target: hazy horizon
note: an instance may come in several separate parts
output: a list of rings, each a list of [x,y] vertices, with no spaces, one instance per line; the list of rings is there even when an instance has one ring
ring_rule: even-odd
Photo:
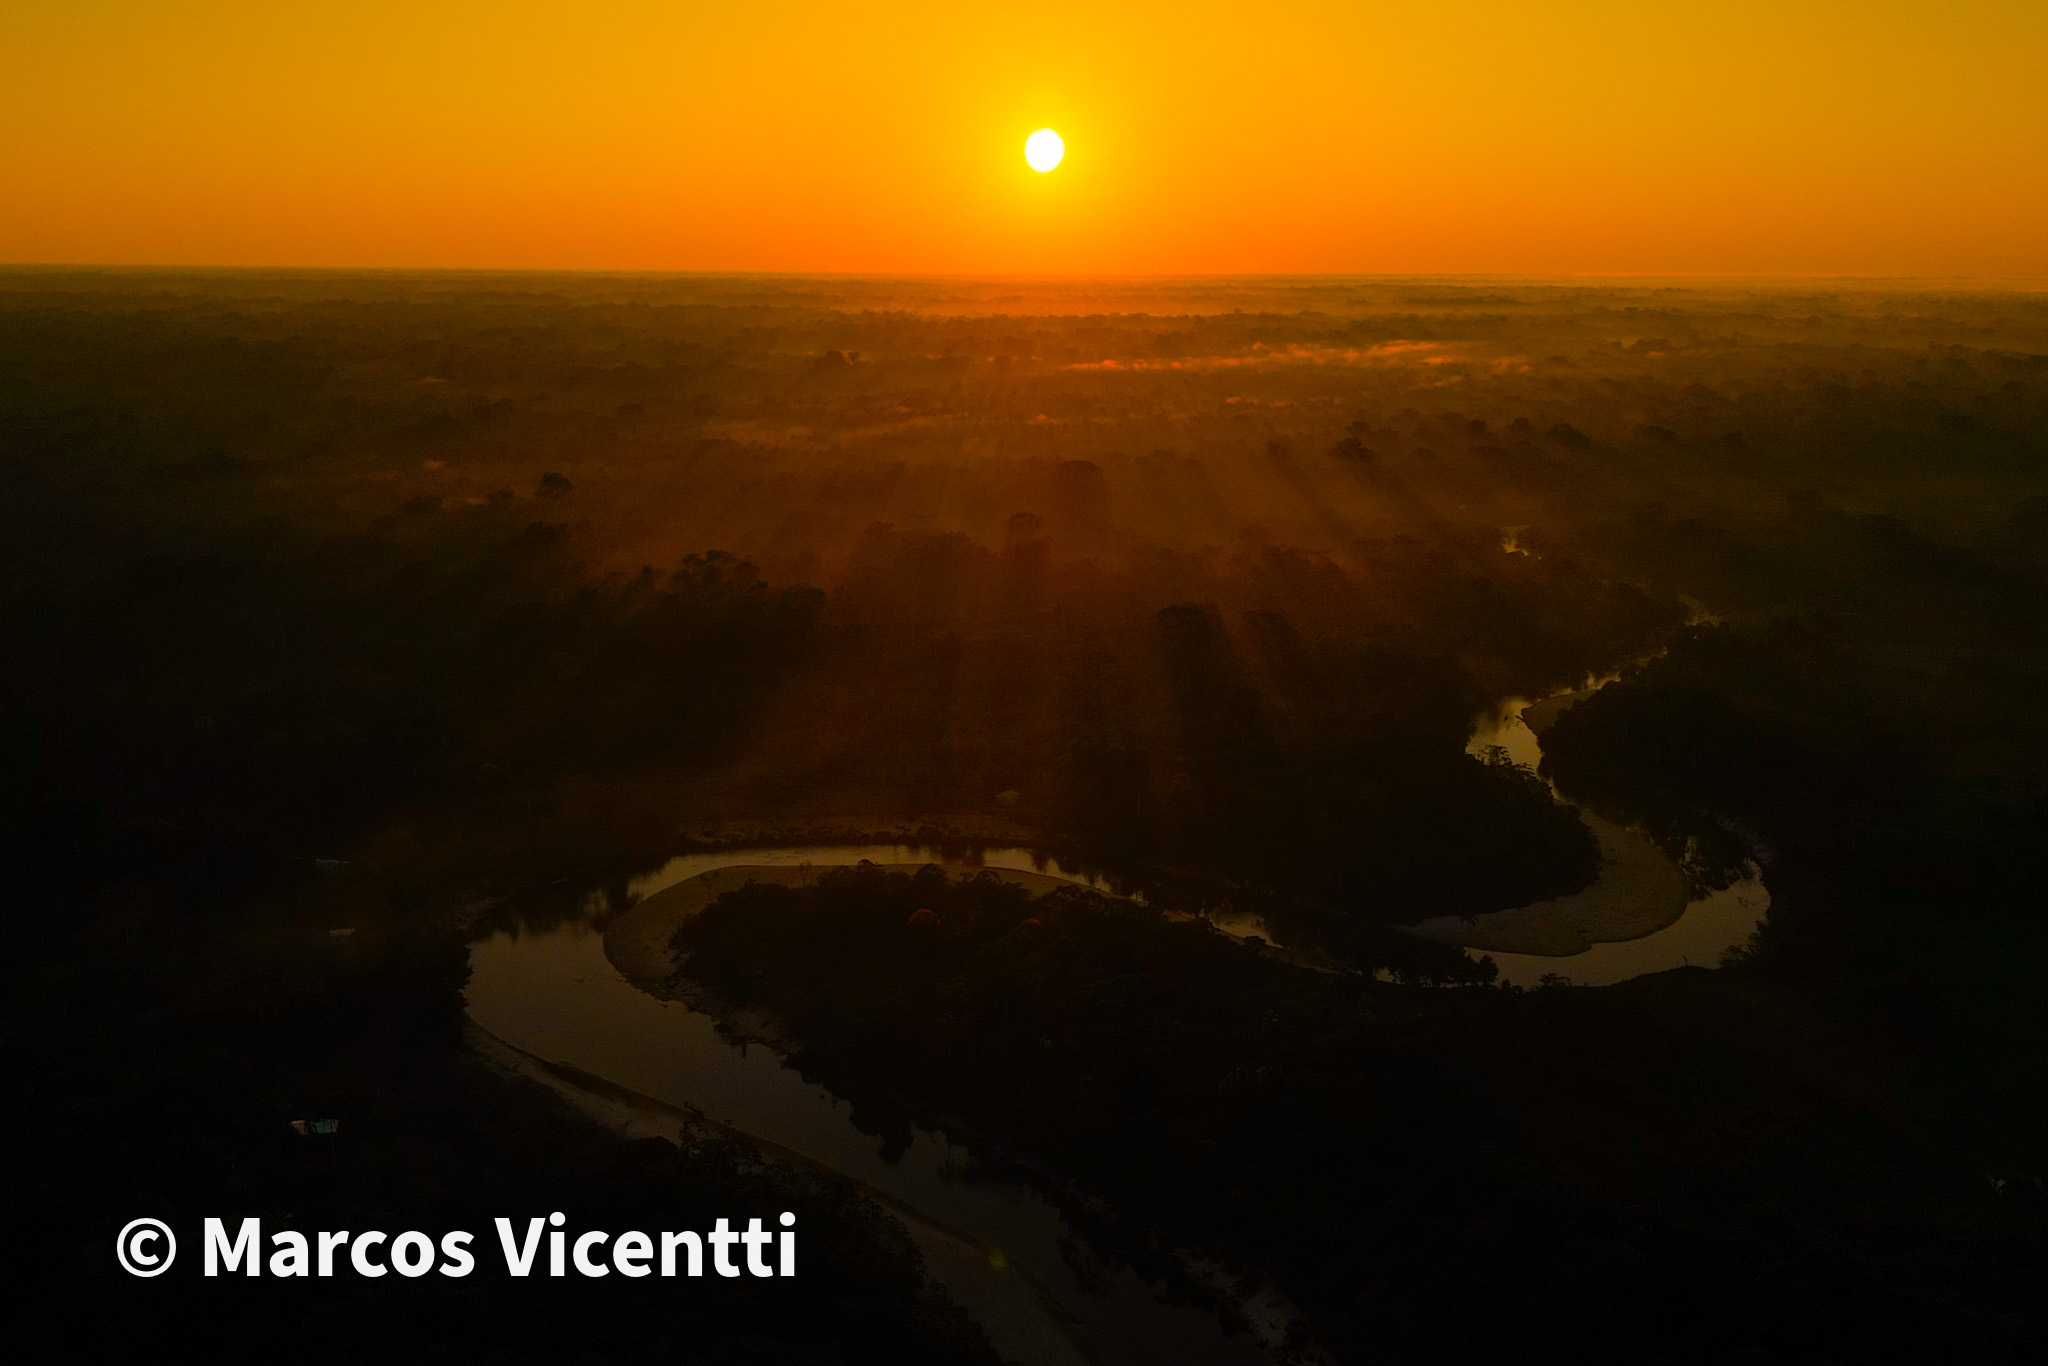
[[[243,0],[86,0],[0,15],[0,199],[35,210],[0,216],[0,260],[980,273],[1718,273],[2008,276],[2048,271],[2047,10],[2023,0],[1762,3],[1690,0],[1651,9],[1603,0],[1532,9],[1502,0],[1427,8],[1290,0],[1251,19],[1229,5],[1070,4],[970,13],[920,0],[856,10],[804,0],[770,13],[616,0],[566,10],[542,3],[375,3],[278,11]],[[1062,134],[1066,158],[1047,175],[1025,165],[1024,138],[1040,127]]]
[[[2039,1340],[2048,1215],[2048,919],[2038,910],[2048,799],[2048,0],[1339,0],[713,5],[700,0],[32,0],[0,8],[0,839],[10,872],[9,1075],[28,1189],[8,1230],[53,1283],[33,1311],[83,1359],[136,1359],[188,1339],[223,1357],[744,1366],[1407,1366],[2015,1359]]]

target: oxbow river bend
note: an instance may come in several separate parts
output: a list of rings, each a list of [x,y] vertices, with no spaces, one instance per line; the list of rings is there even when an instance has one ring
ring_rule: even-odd
[[[1164,1361],[1239,1366],[1267,1361],[1285,1331],[1288,1307],[1270,1292],[1240,1305],[1256,1331],[1229,1335],[1211,1312],[1167,1303],[1133,1272],[1101,1265],[1052,1204],[1029,1186],[976,1175],[969,1152],[935,1132],[920,1129],[901,1153],[885,1153],[879,1139],[854,1127],[847,1104],[785,1067],[771,1050],[727,1043],[710,1017],[639,990],[607,960],[602,933],[588,921],[572,921],[541,933],[500,932],[472,944],[468,1011],[477,1024],[517,1048],[688,1110],[843,1173],[872,1190],[912,1228],[934,1269],[984,1326],[1004,1357],[1032,1366],[1093,1362],[1122,1366]],[[1491,952],[1506,981],[1529,986],[1552,974],[1589,986],[1686,965],[1712,966],[1760,924],[1769,901],[1755,870],[1732,887],[1691,899],[1662,929],[1563,956]],[[853,863],[904,864],[945,861],[937,851],[906,844],[741,848],[679,858],[628,887],[640,899],[718,869],[746,865],[819,868]],[[1542,760],[1538,735],[1522,718],[1532,704],[1516,698],[1491,711],[1474,726],[1472,749],[1498,745],[1532,768]],[[982,866],[1032,871],[1098,887],[1096,881],[1019,847],[985,850]],[[1638,863],[1665,858],[1634,833],[1587,818],[1610,851]],[[1222,923],[1232,933],[1260,933],[1266,927],[1248,916]]]
[[[880,1139],[854,1127],[847,1104],[803,1079],[767,1048],[736,1046],[721,1039],[710,1017],[637,990],[606,959],[601,931],[578,920],[538,934],[498,933],[472,944],[468,1011],[478,1024],[509,1044],[732,1127],[841,1172],[902,1208],[935,1270],[984,1326],[1002,1355],[1030,1366],[1070,1362],[1138,1366],[1165,1361],[1251,1366],[1270,1357],[1250,1333],[1227,1334],[1213,1312],[1167,1303],[1134,1273],[1100,1264],[1051,1203],[1027,1185],[975,1176],[969,1152],[935,1132],[917,1129],[907,1151],[884,1156]],[[881,864],[940,861],[937,853],[908,845],[746,849],[680,858],[629,887],[642,897],[717,868],[749,864],[833,866],[867,860]],[[1089,881],[1051,864],[1036,868],[1027,849],[988,850],[982,863]],[[963,1279],[957,1258],[933,1257],[934,1236],[972,1246],[990,1269]],[[1285,1307],[1257,1299],[1242,1308],[1276,1338]]]
[[[1625,923],[1631,918],[1628,902],[1642,884],[1625,882],[1620,873],[1648,874],[1681,890],[1686,885],[1683,875],[1663,852],[1638,832],[1581,811],[1581,817],[1599,839],[1607,865],[1595,885],[1567,900],[1584,903],[1577,921],[1591,928],[1582,951],[1559,955],[1482,950],[1495,961],[1505,982],[1528,987],[1554,976],[1585,987],[1610,985],[1646,974],[1688,966],[1716,968],[1724,952],[1745,942],[1765,919],[1771,902],[1759,867],[1752,862],[1731,886],[1690,896],[1679,890],[1664,924],[1646,933],[1599,929],[1603,922]],[[1543,699],[1507,699],[1476,719],[1467,748],[1472,754],[1496,747],[1532,771],[1542,764],[1541,733],[1556,716],[1615,678],[1610,674],[1574,691]],[[1469,957],[1482,957],[1481,949],[1467,948]],[[1552,783],[1553,795],[1571,800]],[[1481,921],[1520,915],[1519,911]]]

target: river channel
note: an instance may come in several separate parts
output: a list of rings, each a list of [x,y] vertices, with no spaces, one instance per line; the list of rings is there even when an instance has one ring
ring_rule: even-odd
[[[1227,1334],[1215,1313],[1163,1301],[1161,1289],[1096,1259],[1051,1203],[1027,1185],[977,1176],[970,1154],[937,1132],[917,1129],[907,1150],[895,1154],[852,1124],[849,1107],[823,1087],[805,1081],[768,1048],[735,1046],[720,1037],[710,1017],[636,989],[606,958],[603,934],[588,921],[573,921],[540,933],[498,933],[472,944],[468,1011],[478,1024],[509,1044],[755,1136],[851,1177],[904,1214],[932,1269],[988,1332],[1001,1355],[1024,1366],[1127,1366],[1169,1361],[1198,1366],[1254,1366],[1270,1357],[1251,1333]],[[938,852],[906,845],[747,849],[679,858],[628,888],[643,897],[705,873],[736,865],[829,866],[868,860],[879,864],[941,862]],[[991,849],[983,864],[1091,882],[1052,863],[1037,867],[1026,849]],[[1274,1300],[1257,1300],[1241,1308],[1276,1341],[1286,1310]]]
[[[907,1150],[892,1151],[853,1124],[848,1104],[784,1066],[772,1050],[727,1043],[710,1017],[637,989],[607,958],[603,932],[580,919],[537,933],[499,932],[472,944],[468,1010],[475,1022],[506,1043],[766,1141],[856,1180],[905,1220],[937,1276],[986,1329],[1001,1355],[1021,1366],[1140,1366],[1165,1360],[1197,1366],[1256,1366],[1283,1337],[1289,1310],[1270,1292],[1239,1305],[1255,1331],[1227,1333],[1215,1313],[1164,1301],[1161,1288],[1099,1260],[1047,1199],[1029,1186],[978,1174],[970,1153],[937,1132],[916,1129]],[[1713,966],[1761,923],[1770,901],[1756,870],[1729,888],[1686,899],[1677,867],[1641,835],[1588,815],[1609,865],[1598,882],[1575,898],[1499,913],[1495,927],[1434,926],[1439,936],[1514,935],[1566,923],[1577,937],[1562,953],[1519,953],[1468,947],[1469,955],[1491,955],[1507,982],[1534,986],[1548,976],[1596,986],[1685,965]],[[944,863],[940,851],[903,844],[749,848],[684,856],[629,884],[640,900],[725,867]],[[1495,744],[1532,769],[1542,761],[1539,732],[1566,699],[1510,700],[1477,721],[1469,748],[1475,753]],[[1097,881],[1018,847],[984,850],[981,866],[1038,873],[1097,887]],[[1623,937],[1643,916],[1645,895],[1670,903],[1647,911],[1656,929]],[[1262,932],[1262,923],[1225,918],[1221,928],[1240,934]]]
[[[1741,877],[1726,888],[1693,892],[1678,865],[1639,831],[1608,822],[1582,809],[1580,815],[1601,845],[1604,868],[1595,885],[1559,901],[1478,917],[1478,925],[1429,922],[1417,929],[1435,929],[1440,937],[1466,944],[1469,957],[1491,956],[1505,982],[1527,987],[1558,979],[1582,986],[1610,985],[1646,974],[1690,966],[1715,968],[1726,950],[1744,944],[1765,920],[1771,900],[1756,862],[1746,864]],[[1570,692],[1539,699],[1509,698],[1476,719],[1466,750],[1476,755],[1496,746],[1517,763],[1536,771],[1542,762],[1541,735],[1562,711],[1584,700],[1615,676],[1610,675]],[[1543,953],[1522,953],[1473,945],[1481,930],[1509,931],[1518,921],[1568,927],[1584,947],[1546,944]],[[1554,797],[1571,804],[1571,796],[1550,783]]]

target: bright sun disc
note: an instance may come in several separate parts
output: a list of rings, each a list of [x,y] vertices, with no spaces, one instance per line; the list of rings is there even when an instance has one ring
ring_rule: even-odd
[[[1058,133],[1048,127],[1031,133],[1025,142],[1025,159],[1032,169],[1041,173],[1049,172],[1060,164],[1064,156],[1064,142]]]

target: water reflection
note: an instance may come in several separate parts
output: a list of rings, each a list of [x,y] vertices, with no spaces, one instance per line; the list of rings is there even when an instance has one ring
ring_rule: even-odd
[[[864,859],[879,865],[933,862],[1038,873],[1083,885],[1102,893],[1144,903],[1147,899],[1142,891],[1087,869],[1065,865],[1040,851],[1014,846],[979,848],[968,851],[910,844],[876,845],[831,844],[825,845],[766,847],[716,853],[695,853],[677,857],[654,871],[629,880],[625,890],[638,901],[690,878],[736,864],[826,867],[856,863]],[[1275,938],[1263,914],[1226,907],[1205,911],[1201,917],[1233,937]]]
[[[1561,978],[1582,986],[1610,985],[1646,974],[1687,966],[1718,967],[1726,950],[1744,944],[1766,918],[1771,898],[1754,863],[1734,885],[1692,897],[1676,921],[1647,935],[1631,939],[1593,943],[1583,952],[1562,956],[1466,950],[1468,958],[1492,957],[1504,981],[1521,986],[1536,986],[1547,978]],[[1619,672],[1587,678],[1579,688],[1540,699],[1508,698],[1478,718],[1466,750],[1476,755],[1497,747],[1518,764],[1539,771],[1543,756],[1540,735],[1562,713],[1619,677]],[[1571,799],[1550,782],[1551,791],[1563,802]]]
[[[881,1140],[854,1127],[848,1106],[823,1087],[805,1081],[767,1048],[734,1046],[719,1036],[710,1017],[635,989],[606,959],[602,934],[586,919],[539,931],[501,930],[472,945],[468,1011],[483,1028],[531,1054],[570,1065],[669,1104],[685,1107],[843,1173],[989,1252],[1022,1271],[1053,1301],[1069,1338],[1078,1338],[1087,1355],[1065,1356],[1046,1326],[983,1321],[1028,1361],[1179,1362],[1250,1366],[1268,1358],[1249,1336],[1226,1337],[1213,1313],[1166,1303],[1130,1269],[1112,1269],[1095,1260],[1055,1207],[1027,1185],[977,1177],[972,1153],[931,1130],[917,1129],[907,1150],[885,1152]],[[933,851],[914,846],[833,845],[686,855],[631,883],[630,890],[642,896],[735,863],[787,866],[937,861]],[[985,866],[1040,872],[1101,885],[1019,848],[985,851]],[[1013,1320],[1029,1310],[1029,1292],[1010,1296],[991,1313]]]
[[[985,848],[966,853],[913,844],[826,844],[820,845],[767,847],[679,856],[651,872],[629,880],[626,890],[639,900],[700,874],[736,865],[802,866],[808,864],[823,867],[854,864],[864,860],[878,864],[918,864],[936,862],[1040,873],[1118,895],[1106,880],[1089,872],[1067,868],[1057,860],[1021,846]]]

